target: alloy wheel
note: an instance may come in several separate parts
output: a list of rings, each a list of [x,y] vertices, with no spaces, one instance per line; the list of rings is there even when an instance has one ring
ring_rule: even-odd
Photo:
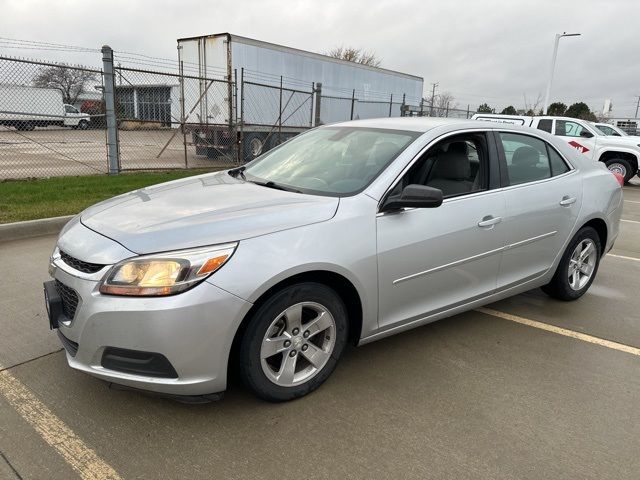
[[[568,276],[569,286],[576,291],[581,290],[589,281],[595,269],[597,260],[597,249],[595,243],[589,237],[578,243],[573,252],[569,261],[568,272]]]
[[[291,387],[305,383],[319,373],[329,360],[334,349],[336,341],[336,325],[335,320],[327,308],[316,302],[301,302],[289,307],[274,319],[267,330],[261,344],[260,357],[263,372],[270,381],[277,385],[285,387]]]

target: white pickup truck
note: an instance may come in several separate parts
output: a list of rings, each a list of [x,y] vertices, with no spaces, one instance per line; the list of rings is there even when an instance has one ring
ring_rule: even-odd
[[[553,134],[562,138],[570,145],[592,160],[604,162],[608,169],[623,176],[625,183],[638,173],[640,154],[640,140],[634,137],[616,136],[608,136],[596,128],[591,122],[567,117],[539,116],[540,117],[494,114],[475,114],[471,119],[520,125],[539,129]]]
[[[46,88],[9,84],[0,84],[0,125],[16,128],[18,130],[32,130],[38,127],[44,127],[53,125],[83,129],[89,128],[90,117],[88,114],[79,112],[75,107],[64,103],[61,91],[54,88]]]

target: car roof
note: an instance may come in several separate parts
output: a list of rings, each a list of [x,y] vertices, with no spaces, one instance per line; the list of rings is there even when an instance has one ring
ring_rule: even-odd
[[[358,120],[329,124],[326,126],[354,127],[367,128],[375,128],[399,130],[422,132],[426,132],[437,127],[453,125],[464,128],[466,123],[469,128],[477,127],[481,124],[486,124],[492,122],[483,122],[476,120],[449,118],[419,117],[390,117],[388,118],[376,118],[372,119]],[[494,123],[491,128],[496,128]]]

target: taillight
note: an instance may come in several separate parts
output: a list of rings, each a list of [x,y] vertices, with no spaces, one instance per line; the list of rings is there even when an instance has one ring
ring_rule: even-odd
[[[621,188],[624,184],[624,176],[617,172],[611,172],[618,182]]]

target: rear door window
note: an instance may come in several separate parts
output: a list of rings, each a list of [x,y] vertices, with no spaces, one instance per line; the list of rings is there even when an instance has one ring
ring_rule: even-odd
[[[505,156],[510,185],[516,185],[540,180],[552,177],[551,163],[548,155],[547,144],[543,141],[537,138],[521,134],[500,132],[499,135],[503,148]]]

